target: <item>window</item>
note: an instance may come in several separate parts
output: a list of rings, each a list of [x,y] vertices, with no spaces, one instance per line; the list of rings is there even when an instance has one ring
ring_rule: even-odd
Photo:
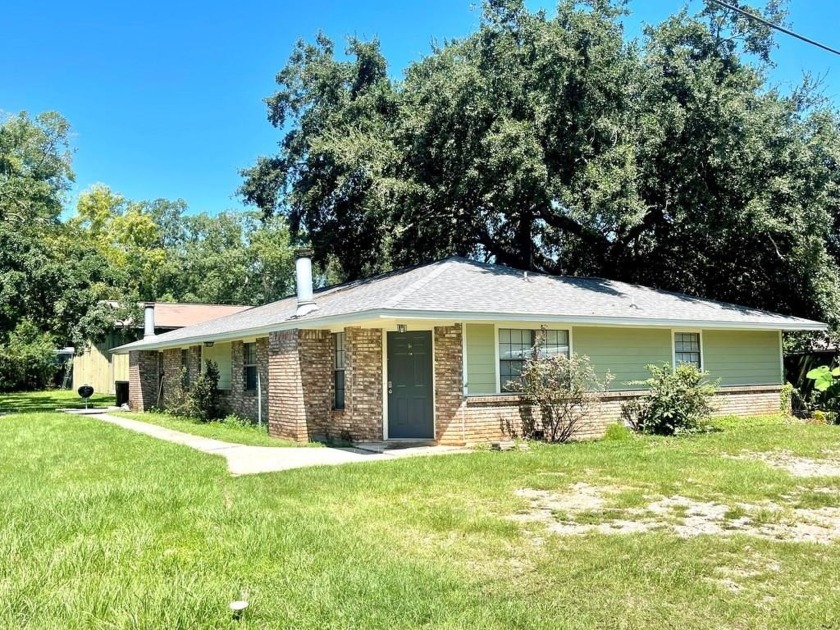
[[[189,359],[188,350],[182,348],[181,353],[181,365],[183,384],[185,387],[189,387],[190,382],[189,363]]]
[[[515,391],[519,389],[517,383],[526,360],[531,356],[533,347],[539,339],[540,344],[539,349],[540,354],[544,356],[553,356],[561,354],[569,357],[569,334],[567,330],[537,330],[515,329],[499,329],[500,386],[502,391]]]
[[[256,391],[258,378],[257,369],[257,362],[256,343],[243,343],[244,382],[246,391]]]
[[[692,365],[702,370],[701,359],[701,346],[700,333],[692,332],[678,332],[674,334],[674,361],[675,367],[684,363]]]
[[[334,363],[333,367],[334,373],[334,409],[345,409],[345,359],[346,355],[345,344],[345,333],[333,333]]]

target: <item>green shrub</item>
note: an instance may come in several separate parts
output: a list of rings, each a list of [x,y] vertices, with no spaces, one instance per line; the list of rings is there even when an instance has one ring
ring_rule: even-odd
[[[630,428],[621,423],[617,422],[608,425],[605,432],[604,439],[608,441],[618,441],[630,439],[632,435]]]
[[[651,378],[634,383],[646,385],[650,392],[640,398],[634,399],[622,406],[622,416],[626,423],[637,431],[653,434],[670,435],[695,432],[701,430],[713,411],[711,402],[716,390],[716,385],[703,382],[708,374],[691,365],[683,363],[673,370],[667,363],[662,366],[648,365],[647,369],[651,374]]]
[[[829,417],[827,413],[823,411],[819,410],[815,410],[812,414],[810,418],[806,419],[808,424],[822,425],[829,424]]]
[[[531,356],[524,364],[519,381],[510,383],[521,389],[524,398],[540,411],[541,438],[549,442],[565,442],[571,439],[578,425],[585,422],[599,398],[598,391],[607,386],[599,381],[588,357],[574,354],[568,357],[562,354],[546,357],[540,350],[540,343],[538,339]],[[533,420],[523,421],[523,433],[525,437],[536,437],[540,435],[536,430],[537,426]]]
[[[840,367],[834,367],[823,365],[809,371],[806,375],[808,379],[813,381],[813,390],[810,395],[800,402],[805,415],[812,415],[818,411],[824,412],[829,424],[834,424],[840,412]]]
[[[796,389],[789,381],[782,388],[780,392],[780,413],[789,416],[792,412],[792,405],[794,396]]]
[[[44,389],[50,385],[59,367],[56,357],[54,338],[48,333],[42,333],[35,325],[28,321],[23,321],[9,334],[7,342],[0,345],[0,391],[32,391]]]
[[[207,360],[205,369],[194,381],[191,385],[188,398],[190,407],[190,415],[204,422],[219,418],[220,413],[218,385],[219,377],[219,371],[215,362]]]
[[[173,415],[191,418],[204,422],[218,419],[220,415],[219,395],[218,388],[219,373],[217,365],[211,361],[207,361],[205,370],[187,387],[187,372],[183,368],[177,383],[166,392],[166,411]]]

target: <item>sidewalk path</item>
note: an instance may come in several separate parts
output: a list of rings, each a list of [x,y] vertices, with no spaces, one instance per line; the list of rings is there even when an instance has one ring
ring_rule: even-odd
[[[139,421],[115,416],[100,411],[84,410],[79,415],[86,415],[118,426],[163,440],[187,446],[205,453],[224,456],[227,461],[229,471],[234,475],[240,475],[273,472],[312,466],[336,465],[359,462],[384,461],[405,457],[470,452],[463,447],[431,446],[422,446],[375,453],[352,448],[264,447],[242,445],[194,435]]]

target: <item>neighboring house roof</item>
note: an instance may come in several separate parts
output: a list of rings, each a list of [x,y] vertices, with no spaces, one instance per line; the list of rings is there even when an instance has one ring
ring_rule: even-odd
[[[154,302],[154,309],[155,329],[176,329],[191,326],[243,311],[253,307],[238,305],[201,304],[183,303]],[[142,320],[133,327],[143,328]],[[131,325],[130,322],[121,322],[122,326]],[[143,308],[145,302],[138,305]],[[110,302],[116,306],[117,302]]]
[[[603,279],[545,275],[453,257],[441,261],[318,290],[314,294],[319,309],[296,318],[296,296],[291,296],[266,305],[122,346],[116,352],[126,352],[133,349],[155,349],[202,342],[241,338],[289,328],[326,326],[374,318],[434,318],[470,321],[508,320],[586,324],[781,330],[824,330],[826,325],[819,322]]]

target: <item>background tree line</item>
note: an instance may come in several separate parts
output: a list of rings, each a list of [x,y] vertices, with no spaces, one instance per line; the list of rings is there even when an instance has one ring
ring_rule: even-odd
[[[224,212],[217,215],[189,214],[183,200],[131,201],[101,184],[80,193],[75,207],[69,207],[69,191],[74,180],[68,122],[55,112],[34,116],[21,113],[0,118],[0,390],[32,388],[44,382],[53,371],[54,348],[71,344],[81,351],[89,340],[98,340],[111,331],[115,322],[131,316],[141,321],[137,303],[148,300],[257,305],[280,298],[293,289],[293,255],[284,218],[264,218],[257,212]],[[105,299],[119,302],[119,309],[103,303]]]
[[[241,194],[268,216],[286,217],[294,234],[311,240],[318,263],[333,264],[346,279],[455,253],[553,274],[595,275],[827,321],[837,328],[840,200],[840,122],[836,108],[821,97],[819,85],[808,77],[787,91],[767,81],[774,46],[772,29],[708,2],[696,15],[683,9],[659,25],[647,27],[639,38],[629,38],[621,25],[626,3],[606,0],[561,0],[553,13],[527,11],[523,0],[486,0],[479,29],[467,37],[441,44],[395,79],[376,42],[349,38],[345,57],[326,36],[299,43],[277,77],[278,91],[267,99],[270,122],[281,132],[278,154],[262,158],[245,172]],[[784,20],[783,2],[770,0],[756,12],[773,21]]]

